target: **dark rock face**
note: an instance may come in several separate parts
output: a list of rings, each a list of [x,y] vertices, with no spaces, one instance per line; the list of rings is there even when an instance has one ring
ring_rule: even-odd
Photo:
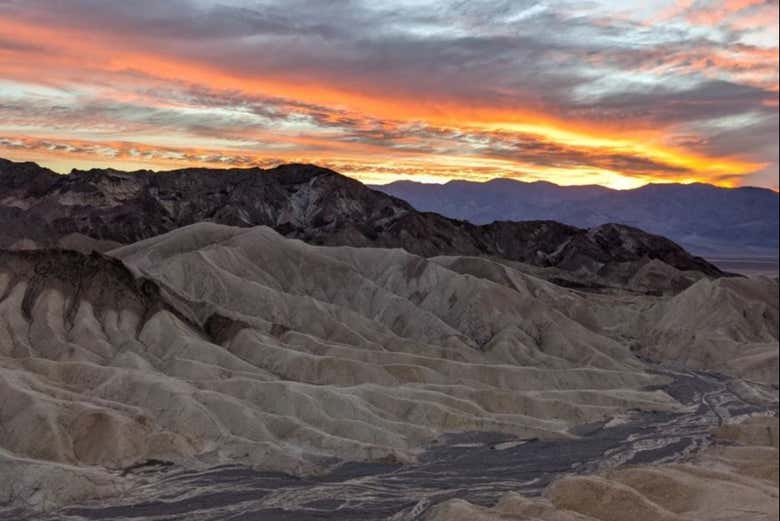
[[[63,236],[76,233],[100,240],[130,243],[203,220],[235,226],[267,225],[287,236],[322,245],[399,247],[424,256],[447,255],[489,255],[541,266],[598,274],[613,271],[617,264],[630,272],[653,258],[682,271],[697,271],[709,276],[724,275],[718,268],[688,253],[672,241],[627,226],[609,224],[586,230],[552,221],[498,222],[480,226],[431,213],[419,212],[400,199],[370,189],[359,182],[322,167],[294,163],[266,170],[257,168],[221,170],[194,168],[157,173],[151,171],[123,172],[109,169],[81,171],[62,176],[31,163],[16,163],[0,159],[0,247],[9,247],[23,238],[42,246],[52,246]]]
[[[606,224],[590,229],[587,233],[578,234],[565,244],[552,258],[553,264],[564,269],[576,269],[590,259],[606,264],[612,262],[630,262],[644,257],[660,260],[681,270],[696,270],[709,275],[718,275],[711,265],[699,257],[693,257],[677,244],[663,237],[646,233],[636,228],[617,224]]]
[[[142,316],[161,310],[165,310],[175,314],[182,320],[187,321],[180,313],[164,302],[160,295],[160,289],[157,283],[145,278],[136,278],[122,262],[109,256],[94,252],[88,255],[73,250],[50,249],[42,250],[16,251],[0,250],[0,270],[10,275],[9,288],[20,282],[27,284],[22,307],[23,315],[29,319],[32,313],[32,309],[44,291],[54,289],[76,298],[69,301],[65,316],[67,322],[72,325],[80,299],[88,300],[96,310],[111,309],[130,309]]]

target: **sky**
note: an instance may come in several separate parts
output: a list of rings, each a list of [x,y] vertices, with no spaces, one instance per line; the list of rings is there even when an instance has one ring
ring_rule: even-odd
[[[231,167],[270,166],[287,162],[317,163],[372,184],[404,179],[441,183],[454,179],[485,180],[497,177],[549,181],[563,185],[596,184],[629,189],[650,182],[705,182],[726,186],[754,185],[778,189],[778,2],[757,0],[534,1],[424,0],[264,0],[0,0],[0,157],[34,161],[64,173],[73,168],[170,169],[191,166]]]

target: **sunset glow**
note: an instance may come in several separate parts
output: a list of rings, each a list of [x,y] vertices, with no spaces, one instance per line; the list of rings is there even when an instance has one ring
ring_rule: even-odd
[[[643,8],[626,11],[619,2],[603,0],[584,9],[562,2],[334,2],[325,12],[314,3],[187,0],[128,2],[78,0],[64,3],[0,1],[0,157],[35,161],[59,171],[97,166],[164,169],[192,166],[269,166],[284,162],[314,162],[373,184],[408,178],[429,182],[500,177],[629,188],[652,182],[707,182],[725,186],[754,185],[778,188],[778,5],[772,1],[643,2]]]

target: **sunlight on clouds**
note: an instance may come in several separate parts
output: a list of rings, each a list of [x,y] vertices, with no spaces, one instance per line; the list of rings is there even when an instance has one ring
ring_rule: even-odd
[[[602,1],[579,7],[561,2],[464,2],[427,0],[338,4],[324,14],[305,2],[216,2],[181,0],[177,9],[153,4],[142,14],[111,0],[98,4],[49,5],[45,10],[33,2],[0,11],[0,155],[41,161],[60,170],[88,163],[121,167],[175,168],[192,165],[243,166],[288,161],[317,162],[372,183],[408,178],[436,181],[505,177],[628,188],[655,181],[739,183],[742,179],[777,186],[777,25],[760,23],[766,7],[757,2],[725,3],[719,7],[657,1],[653,5],[627,11],[620,2]]]

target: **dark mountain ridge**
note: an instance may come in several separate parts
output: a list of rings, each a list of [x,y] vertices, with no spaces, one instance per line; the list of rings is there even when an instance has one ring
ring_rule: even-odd
[[[63,176],[31,163],[17,163],[1,160],[0,171],[0,247],[62,246],[61,239],[76,234],[97,240],[127,244],[204,220],[232,226],[266,225],[287,236],[315,244],[401,248],[423,256],[454,255],[486,255],[564,271],[627,281],[652,260],[684,272],[699,272],[710,277],[724,275],[719,269],[699,257],[694,257],[672,241],[628,226],[608,224],[587,230],[549,220],[517,222],[497,221],[482,226],[428,212],[419,212],[403,200],[369,188],[359,182],[327,169],[305,164],[288,164],[265,170],[258,168],[221,170],[192,168],[157,173],[148,170],[125,172],[109,169],[75,170]]]
[[[484,183],[464,181],[454,181],[441,185],[424,184],[411,181],[400,181],[374,188],[403,199],[422,211],[434,211],[450,217],[483,224],[499,219],[518,220],[548,219],[575,226],[588,228],[611,222],[619,222],[670,238],[698,254],[752,254],[778,257],[779,195],[771,190],[753,187],[723,188],[701,183],[687,184],[651,184],[632,190],[614,190],[599,186],[560,186],[545,182],[528,183],[510,179],[495,179]]]

